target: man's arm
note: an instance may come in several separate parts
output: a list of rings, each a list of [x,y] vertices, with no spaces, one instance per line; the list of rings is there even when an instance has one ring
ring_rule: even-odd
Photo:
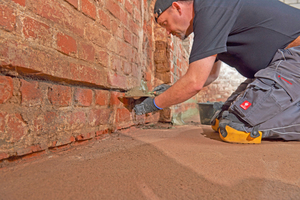
[[[218,61],[214,63],[213,67],[209,76],[207,80],[204,85],[204,87],[209,85],[213,82],[218,78],[222,62],[220,61]]]
[[[194,62],[190,64],[189,68],[186,74],[179,79],[175,84],[163,93],[155,98],[155,102],[158,107],[163,108],[169,107],[173,105],[181,103],[187,100],[197,94],[204,86],[211,72],[215,62],[216,55],[214,55]]]

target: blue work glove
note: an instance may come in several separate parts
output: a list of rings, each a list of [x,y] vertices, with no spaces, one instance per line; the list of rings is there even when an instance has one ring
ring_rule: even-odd
[[[166,84],[162,84],[154,88],[153,92],[152,90],[153,93],[158,95],[164,92],[172,86]]]
[[[154,98],[150,97],[149,97],[147,98],[141,103],[134,106],[134,108],[133,108],[137,116],[138,115],[142,115],[148,113],[154,112],[162,109],[156,106],[154,102]]]
[[[163,109],[156,106],[154,99],[155,98],[149,97],[148,97],[141,103],[134,106],[134,110],[137,115],[142,115],[148,113],[154,112]],[[167,90],[171,86],[164,84],[163,84],[154,88],[153,93],[158,95]]]

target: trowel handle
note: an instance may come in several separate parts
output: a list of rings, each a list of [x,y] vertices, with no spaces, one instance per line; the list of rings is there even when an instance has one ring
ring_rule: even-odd
[[[157,91],[153,91],[155,92],[151,92],[149,93],[154,95],[157,96],[163,93],[164,92]]]

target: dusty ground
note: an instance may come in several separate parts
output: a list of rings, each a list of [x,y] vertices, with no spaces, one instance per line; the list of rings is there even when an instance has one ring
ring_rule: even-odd
[[[0,199],[6,200],[15,199],[44,199],[131,199],[135,200],[150,199],[264,199],[300,199],[300,142],[264,141],[259,145],[248,145],[230,144],[222,142],[209,126],[202,126],[192,123],[192,124],[171,129],[140,129],[112,134],[104,140],[94,142],[74,148],[70,151],[45,155],[36,160],[8,166],[0,169]]]

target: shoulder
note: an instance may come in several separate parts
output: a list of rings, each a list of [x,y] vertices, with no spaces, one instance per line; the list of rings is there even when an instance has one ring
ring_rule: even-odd
[[[237,6],[235,5],[241,4],[243,0],[194,0],[194,8],[195,12],[197,12],[201,10],[201,9],[208,8],[220,7],[224,8],[233,9]]]

